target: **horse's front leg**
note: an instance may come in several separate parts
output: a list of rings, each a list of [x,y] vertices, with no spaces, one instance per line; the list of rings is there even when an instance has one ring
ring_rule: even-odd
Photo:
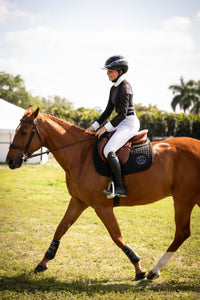
[[[48,262],[54,258],[56,254],[60,241],[62,237],[66,232],[78,218],[81,214],[88,206],[78,199],[72,197],[66,212],[63,218],[57,228],[52,241],[49,248],[45,254],[42,260],[38,265],[35,270],[35,274],[36,273],[45,271],[48,267]]]
[[[133,265],[134,265],[136,273],[135,279],[137,280],[142,279],[145,277],[146,270],[142,269],[139,263],[140,259],[139,255],[130,247],[124,243],[124,241],[120,230],[119,225],[113,211],[113,207],[107,207],[99,206],[99,205],[95,207],[95,211],[98,216],[102,221],[107,229],[111,237],[115,243],[127,256]]]

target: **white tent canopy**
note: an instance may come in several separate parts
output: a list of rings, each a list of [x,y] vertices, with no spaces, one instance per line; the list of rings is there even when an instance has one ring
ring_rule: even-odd
[[[12,104],[1,99],[0,100],[0,133],[7,133],[14,134],[15,130],[19,123],[25,111],[25,110]]]
[[[1,163],[5,163],[6,158],[9,147],[12,141],[17,127],[20,122],[20,120],[24,114],[25,110],[10,103],[2,99],[0,99],[0,161]],[[41,160],[44,164],[48,159],[48,155],[44,155],[41,157],[39,156],[32,159],[28,160],[28,163],[34,164],[40,162]],[[36,153],[40,153],[39,149]]]

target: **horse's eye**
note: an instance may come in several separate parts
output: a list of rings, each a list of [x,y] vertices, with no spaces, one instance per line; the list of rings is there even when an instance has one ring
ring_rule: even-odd
[[[28,132],[22,131],[21,134],[21,136],[25,136],[27,133]]]

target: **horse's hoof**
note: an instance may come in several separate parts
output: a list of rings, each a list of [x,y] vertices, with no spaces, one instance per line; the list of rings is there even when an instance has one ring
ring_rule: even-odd
[[[154,273],[151,271],[150,271],[147,277],[147,279],[152,280],[158,278],[159,278],[160,274],[160,272],[158,273]]]
[[[141,280],[145,278],[146,271],[139,273],[136,274],[135,279],[136,281]]]
[[[43,266],[39,264],[35,269],[35,273],[38,273],[43,272],[49,268],[45,266]]]

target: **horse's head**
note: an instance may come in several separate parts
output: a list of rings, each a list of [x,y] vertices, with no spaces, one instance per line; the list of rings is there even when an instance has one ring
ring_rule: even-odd
[[[20,123],[16,130],[14,138],[7,155],[6,161],[10,168],[13,169],[21,167],[22,163],[35,151],[39,149],[41,146],[42,141],[37,127],[37,117],[39,112],[39,108],[37,108],[34,112],[32,106],[30,106],[26,111],[24,115],[20,121]],[[37,133],[35,136],[35,132]]]

